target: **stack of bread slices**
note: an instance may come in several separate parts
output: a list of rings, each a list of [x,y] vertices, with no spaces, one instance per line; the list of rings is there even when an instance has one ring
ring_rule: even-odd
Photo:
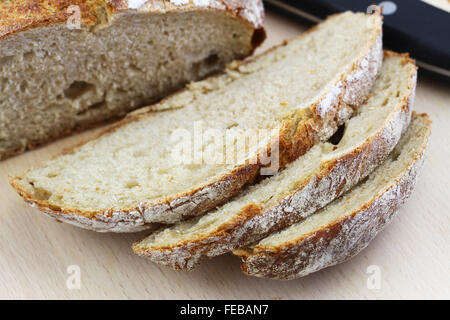
[[[278,279],[294,279],[346,260],[361,251],[389,222],[412,192],[422,165],[430,133],[430,121],[427,115],[412,112],[418,68],[407,55],[382,50],[382,18],[379,13],[369,14],[346,12],[329,18],[306,33],[258,56],[229,64],[223,73],[189,85],[183,90],[152,106],[135,111],[108,130],[39,167],[12,178],[11,183],[24,200],[48,215],[62,221],[100,232],[135,232],[147,229],[151,232],[148,237],[133,244],[133,252],[157,263],[181,270],[191,270],[207,258],[229,253],[242,257],[244,272],[248,275]],[[239,152],[231,161],[223,155],[228,148]],[[213,138],[198,133],[202,129],[216,134]],[[263,138],[252,139],[251,134],[264,132]]]

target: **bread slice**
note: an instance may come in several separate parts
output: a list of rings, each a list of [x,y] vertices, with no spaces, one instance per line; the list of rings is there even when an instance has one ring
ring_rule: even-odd
[[[422,165],[426,148],[430,133],[431,122],[427,116],[414,114],[409,128],[385,163],[375,170],[364,183],[359,185],[340,198],[301,222],[294,225],[282,231],[271,235],[250,248],[233,252],[242,257],[244,261],[242,268],[246,274],[254,276],[288,280],[298,278],[319,270],[342,262],[354,256],[367,246],[370,242],[392,219],[400,207],[412,193]]]
[[[133,251],[158,263],[178,269],[191,270],[205,257],[213,257],[252,243],[274,232],[301,220],[341,195],[357,183],[385,160],[398,141],[410,120],[410,111],[416,83],[416,66],[407,56],[388,52],[384,61],[381,73],[367,102],[358,108],[356,116],[349,120],[339,144],[334,145],[329,142],[320,143],[277,175],[267,179],[249,188],[234,200],[199,218],[189,220],[155,232],[147,238],[133,246]]]
[[[150,108],[138,111],[102,135],[50,161],[41,167],[27,172],[12,179],[11,183],[25,200],[56,219],[99,231],[130,232],[148,228],[151,223],[172,223],[213,209],[241,191],[243,187],[261,173],[260,169],[276,169],[304,154],[311,146],[330,137],[341,123],[350,117],[352,110],[348,105],[356,105],[365,100],[381,66],[382,60],[381,37],[381,18],[378,14],[370,15],[349,12],[332,17],[301,37],[272,50],[245,64],[233,63],[225,74],[202,81]],[[151,112],[155,109],[180,108],[162,112]],[[206,156],[211,153],[220,159],[211,159]],[[215,134],[211,140],[207,133],[211,131]]]
[[[129,111],[156,101],[191,81],[200,79],[211,73],[223,70],[225,64],[235,59],[251,55],[255,47],[261,43],[265,36],[262,26],[263,9],[261,0],[243,1],[239,4],[222,1],[115,1],[98,0],[41,1],[24,0],[20,1],[1,1],[0,6],[0,104],[0,160],[65,134],[72,130],[90,126],[112,117],[123,116]]]

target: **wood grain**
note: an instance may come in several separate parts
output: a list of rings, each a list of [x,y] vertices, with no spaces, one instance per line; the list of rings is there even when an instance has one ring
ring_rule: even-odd
[[[128,235],[95,233],[55,222],[29,207],[17,196],[8,183],[8,174],[18,173],[47,159],[62,149],[88,136],[92,131],[61,140],[47,146],[0,163],[0,298],[39,299],[90,299],[170,299],[296,299],[359,298],[363,299],[396,298],[450,298],[450,172],[448,163],[450,159],[450,86],[419,74],[415,110],[429,113],[434,123],[431,142],[421,178],[412,197],[389,227],[375,239],[369,247],[352,260],[340,265],[326,269],[299,280],[284,282],[246,277],[239,271],[240,262],[238,258],[228,255],[211,260],[190,273],[176,272],[156,265],[131,253],[130,244],[146,233]],[[261,51],[286,39],[300,34],[305,27],[272,12],[267,12],[268,38]],[[66,285],[67,269],[69,265],[78,265],[81,271],[81,289],[69,290]],[[366,269],[371,265],[377,265],[381,271],[381,289],[368,289]]]

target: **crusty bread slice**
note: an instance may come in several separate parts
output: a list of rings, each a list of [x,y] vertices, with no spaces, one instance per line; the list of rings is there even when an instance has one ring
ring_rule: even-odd
[[[418,115],[414,113],[410,126],[386,162],[374,171],[365,182],[356,187],[343,196],[308,218],[282,231],[271,235],[250,248],[235,251],[234,253],[242,257],[244,261],[242,268],[246,274],[254,276],[288,280],[298,278],[319,270],[342,262],[354,256],[366,247],[370,242],[391,220],[395,215],[400,207],[412,193],[422,165],[426,148],[430,133],[431,122],[426,114]]]
[[[249,188],[234,200],[201,217],[178,223],[173,226],[155,232],[147,238],[133,246],[134,252],[147,257],[156,262],[173,268],[189,270],[196,266],[205,257],[212,257],[255,242],[274,232],[301,220],[333,200],[357,183],[385,160],[396,144],[409,123],[411,106],[414,95],[416,80],[416,66],[407,56],[387,52],[380,76],[376,82],[368,100],[358,108],[356,116],[349,120],[342,137],[337,145],[327,142],[316,145],[306,154],[287,166],[282,172]]]
[[[268,52],[245,64],[234,63],[225,74],[202,81],[150,108],[139,111],[100,136],[50,161],[42,167],[27,172],[12,179],[12,184],[25,200],[56,219],[99,231],[130,232],[147,228],[152,223],[172,223],[213,209],[241,191],[245,184],[253,180],[263,166],[280,167],[302,155],[313,145],[330,137],[341,123],[350,117],[352,110],[348,105],[356,105],[365,100],[382,64],[381,31],[382,20],[379,14],[370,15],[347,12],[330,18],[302,36]],[[178,108],[183,108],[161,112],[151,112],[155,108]],[[210,130],[216,135],[211,139],[206,135]],[[222,141],[226,148],[217,146],[217,141]],[[220,158],[209,159],[206,154],[211,154]],[[263,138],[254,140],[260,133]]]
[[[124,116],[126,112],[151,103],[182,87],[185,83],[203,78],[207,75],[224,69],[226,63],[250,55],[266,36],[262,27],[263,14],[262,0],[254,0],[231,3],[227,1],[114,1],[99,0],[38,1],[25,0],[21,1],[1,1],[0,9],[0,160],[65,134],[72,130],[90,126],[112,117]]]

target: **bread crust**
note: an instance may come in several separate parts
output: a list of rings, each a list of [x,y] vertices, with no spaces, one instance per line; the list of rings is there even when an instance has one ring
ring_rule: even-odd
[[[150,202],[142,202],[131,208],[97,210],[88,212],[79,210],[75,208],[64,208],[56,207],[45,201],[38,200],[21,187],[19,181],[22,175],[13,177],[10,182],[24,200],[48,215],[60,221],[71,223],[80,227],[102,232],[135,232],[148,228],[154,223],[170,224],[188,217],[202,214],[222,204],[241,191],[245,184],[253,181],[258,174],[262,165],[260,160],[254,164],[246,164],[236,168],[232,171],[198,188],[161,200]],[[374,36],[362,51],[360,56],[347,71],[340,75],[335,81],[333,86],[309,109],[304,109],[292,114],[283,122],[279,137],[280,154],[279,161],[281,167],[302,155],[312,146],[318,142],[327,140],[342,123],[350,117],[351,113],[350,105],[358,105],[363,102],[380,69],[383,57],[382,44],[382,19],[378,12],[374,14],[378,17],[374,26]],[[142,117],[150,116],[153,108],[149,107],[145,112],[138,112],[119,123],[101,134],[106,134]],[[270,145],[260,153],[270,155]]]
[[[425,129],[420,134],[423,139],[422,143],[415,151],[415,155],[403,172],[393,179],[386,186],[382,192],[375,196],[359,208],[327,225],[308,234],[302,235],[296,239],[273,247],[256,246],[253,251],[249,249],[237,250],[234,253],[242,258],[244,263],[241,268],[248,275],[283,280],[289,280],[299,278],[321,269],[341,263],[351,258],[363,250],[378,233],[383,230],[396,214],[401,206],[409,197],[413,191],[422,166],[431,128],[431,122],[426,114],[414,115],[420,117],[426,125]]]
[[[305,179],[296,192],[285,198],[276,205],[264,210],[260,204],[253,203],[243,208],[233,221],[218,228],[217,232],[212,232],[191,240],[178,243],[174,246],[151,249],[145,248],[144,242],[138,242],[133,245],[133,249],[136,254],[149,258],[153,261],[180,270],[191,270],[205,258],[220,255],[238,248],[249,245],[276,231],[280,230],[305,218],[344,193],[355,185],[386,159],[397,143],[410,122],[412,105],[414,99],[417,71],[413,61],[406,55],[401,55],[386,51],[386,56],[400,55],[406,63],[411,63],[407,92],[405,96],[393,110],[383,126],[373,135],[364,141],[361,146],[322,165],[319,172]]]
[[[67,22],[72,13],[67,10],[72,5],[80,7],[81,23],[84,28],[91,29],[107,26],[117,15],[137,12],[146,13],[164,13],[198,10],[217,10],[239,18],[251,25],[254,30],[259,30],[254,44],[255,48],[265,39],[260,36],[265,33],[263,28],[264,12],[262,0],[233,1],[229,0],[210,0],[202,1],[188,0],[184,1],[166,0],[150,0],[146,1],[132,0],[49,0],[45,1],[28,0],[24,1],[10,1],[0,3],[0,40],[26,30],[46,26],[57,25]]]

